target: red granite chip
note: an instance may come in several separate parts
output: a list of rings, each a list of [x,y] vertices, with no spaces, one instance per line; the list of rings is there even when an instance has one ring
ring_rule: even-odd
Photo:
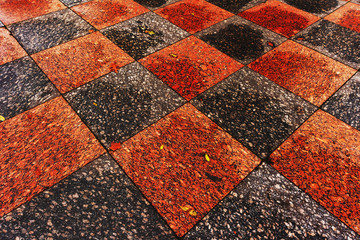
[[[319,106],[323,103],[356,72],[356,70],[319,53],[292,41],[288,41],[266,54],[249,65],[253,69],[278,84],[316,105]]]
[[[17,1],[11,0],[0,0],[0,20],[6,25],[21,21],[43,15],[52,12],[62,9],[67,8],[58,0],[15,0]]]
[[[176,25],[193,34],[232,16],[233,14],[223,9],[209,3],[203,0],[183,0],[173,4],[157,10],[155,12]]]
[[[360,32],[360,5],[353,3],[347,3],[347,4],[337,10],[326,17],[324,18],[326,19],[340,25],[351,29],[355,31]]]
[[[270,158],[274,163],[274,167],[284,175],[309,194],[317,201],[337,217],[360,234],[360,168],[360,147],[359,142],[360,136],[360,132],[332,116],[320,110],[319,110],[292,135],[272,154]]]
[[[115,24],[129,19],[149,11],[148,9],[135,2],[131,0],[94,0],[72,7],[72,9],[92,25],[98,29],[101,29]]]
[[[122,144],[121,149],[113,153],[115,158],[144,194],[151,202],[168,223],[178,236],[182,236],[190,229],[203,217],[251,171],[260,163],[260,159],[253,154],[207,118],[190,104],[186,104],[148,128]]]
[[[238,15],[269,29],[275,32],[283,35],[287,37],[291,37],[303,29],[320,19],[320,18],[316,16],[291,6],[275,0],[269,0],[264,3],[259,5],[255,7],[240,13]]]
[[[131,57],[100,33],[96,32],[91,34],[41,52],[32,55],[33,58],[44,72],[55,85],[62,94],[107,73],[114,71],[127,64],[134,61]]]
[[[0,28],[0,65],[18,59],[27,55],[25,51],[13,37],[11,36],[9,31],[4,28]]]
[[[243,65],[195,37],[192,36],[138,61],[141,63],[158,77],[186,99],[189,100],[196,96],[225,78],[242,67]]]
[[[104,150],[93,135],[62,97],[58,97],[28,111],[18,115],[4,122],[0,123],[0,196],[0,216],[4,215],[25,202],[46,188],[51,186],[94,159],[104,152]]]

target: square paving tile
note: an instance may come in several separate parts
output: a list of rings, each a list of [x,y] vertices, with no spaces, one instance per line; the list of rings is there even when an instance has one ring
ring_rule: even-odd
[[[59,90],[62,93],[64,93],[112,71],[116,71],[121,67],[133,61],[134,60],[99,32],[93,33],[58,46],[45,50],[31,56],[40,67]]]
[[[293,6],[304,11],[314,14],[321,17],[325,16],[338,8],[349,1],[350,0],[329,0],[323,1],[303,0],[281,0],[281,1]]]
[[[286,40],[286,38],[280,36],[270,31],[251,22],[237,16],[225,20],[196,34],[197,37],[226,54],[245,64],[248,64],[270,50],[274,48]]]
[[[323,206],[341,220],[360,234],[360,194],[359,190],[360,186],[360,147],[359,142],[360,136],[360,132],[323,111],[319,110],[307,121],[291,136],[271,155],[270,159],[276,169],[302,189]]]
[[[242,179],[260,163],[260,159],[255,156],[238,142],[189,104],[186,104],[122,144],[120,149],[112,154],[125,171],[168,223],[178,236],[182,236],[213,207],[237,185]]]
[[[263,3],[267,1],[265,0],[206,0],[209,2],[224,9],[228,11],[236,14],[242,11],[243,10],[253,7],[261,3]]]
[[[54,184],[60,180],[99,156],[104,150],[92,134],[62,97],[58,97],[26,112],[20,114],[9,120],[0,123],[0,136],[1,140],[0,145],[0,197],[2,200],[0,203],[0,216],[4,215],[23,203],[29,200],[35,195]]]
[[[143,57],[163,48],[188,36],[189,34],[185,31],[152,12],[150,12],[108,28],[102,30],[102,33],[136,60],[143,58]]]
[[[358,32],[360,32],[360,5],[353,3],[348,3],[334,12],[324,18],[326,19],[333,22]]]
[[[294,94],[289,92],[257,73],[248,68],[244,68],[238,71],[211,89],[200,95],[192,101],[192,104],[228,132],[235,138],[242,142],[245,146],[262,158],[266,158],[270,154],[300,125],[315,111],[315,107]]]
[[[203,0],[183,0],[157,10],[155,12],[166,19],[178,26],[192,34],[204,29],[221,21],[232,16],[233,14]]]
[[[321,18],[303,11],[291,6],[275,0],[269,0],[267,2],[240,13],[238,15],[269,29],[286,37],[290,37],[294,35],[303,29],[307,27],[315,22]]]
[[[89,126],[105,146],[113,150],[115,145],[122,142],[156,121],[168,113],[174,110],[186,101],[182,98],[138,63],[132,63],[120,69],[118,73],[110,73],[90,83],[84,85],[72,91],[65,95],[66,98],[75,109],[84,122]]]
[[[50,99],[59,95],[59,93],[49,80],[30,57],[25,57],[5,64],[0,66],[0,115],[7,119],[45,102]]]
[[[164,49],[138,61],[187,100],[189,100],[196,96],[200,93],[211,87],[231,74],[242,67],[243,65],[195,37],[191,36]]]
[[[317,52],[292,41],[288,41],[266,54],[249,65],[253,69],[278,84],[316,105],[319,106],[323,103],[345,83],[356,71],[356,70],[325,56]]]
[[[66,42],[85,35],[94,30],[88,23],[69,9],[62,10],[52,13],[8,26],[8,28],[13,35],[30,55],[40,51]]]
[[[348,65],[355,68],[360,69],[360,33],[354,31],[326,20],[321,20],[303,31],[298,33],[294,38],[294,39],[302,44],[314,49],[324,54]]]
[[[346,123],[356,128],[360,131],[360,73],[358,73],[354,76],[338,91],[322,106],[322,109],[326,111],[335,116]]]
[[[155,210],[144,198],[139,191],[122,171],[114,160],[109,155],[103,155],[80,170],[71,175],[51,188],[43,192],[27,203],[0,219],[0,238],[5,239],[51,239],[116,239],[176,239],[173,233]]]
[[[153,10],[157,9],[161,7],[163,7],[176,2],[180,0],[133,0],[136,2],[144,6],[149,9]]]
[[[6,25],[25,20],[36,17],[65,8],[65,7],[60,1],[56,0],[15,0],[17,1],[11,0],[2,0],[0,3],[0,20]]]
[[[88,2],[72,7],[72,11],[73,10],[87,21],[92,25],[98,29],[101,29],[115,24],[129,19],[149,11],[149,10],[143,7],[137,3],[131,0],[94,0],[89,2]]]
[[[4,28],[0,28],[0,65],[1,65],[5,63],[10,62],[16,59],[18,59],[27,55],[23,48],[22,48],[16,40],[11,36],[9,31]]]
[[[70,7],[83,3],[88,2],[93,0],[60,0],[62,3],[69,7]]]
[[[243,181],[218,205],[200,222],[186,235],[185,239],[298,239],[360,239],[358,235],[317,203],[288,180],[267,164],[264,163],[254,171]]]

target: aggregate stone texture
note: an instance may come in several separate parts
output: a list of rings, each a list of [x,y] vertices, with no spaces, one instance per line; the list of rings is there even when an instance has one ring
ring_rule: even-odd
[[[307,27],[320,19],[320,18],[316,16],[283,3],[275,0],[269,0],[264,3],[242,12],[238,14],[240,16],[269,29],[286,37],[290,37],[294,35],[303,29]]]
[[[31,54],[44,50],[85,35],[94,30],[94,28],[72,11],[68,9],[65,9],[25,21],[13,24],[7,27],[10,31],[28,53]]]
[[[154,11],[156,13],[178,26],[192,34],[193,34],[230,17],[234,15],[233,14],[203,0],[182,0],[170,5],[160,9]]]
[[[228,55],[244,64],[247,64],[253,61],[265,53],[273,49],[286,40],[286,38],[280,36],[270,31],[251,22],[236,16],[234,16],[219,23],[200,32],[195,35],[202,40]]]
[[[193,36],[189,37],[170,46],[144,58],[139,61],[142,64],[159,78],[187,100],[189,100],[211,87],[225,78],[242,67],[243,65],[197,38]]]
[[[322,109],[335,116],[339,119],[352,126],[360,131],[360,73],[358,73],[354,76],[329,99],[322,107]]]
[[[16,40],[11,36],[9,31],[5,28],[0,28],[0,65],[23,57],[27,55],[23,48],[22,48]]]
[[[49,13],[66,8],[59,0],[35,0],[37,1],[29,0],[2,0],[0,3],[0,19],[4,24],[8,25],[17,22],[40,16]]]
[[[49,80],[30,57],[26,57],[4,64],[0,66],[0,115],[7,119],[47,101],[59,95],[59,93]]]
[[[300,43],[316,50],[330,57],[346,64],[354,68],[360,69],[360,33],[339,25],[326,20],[322,20],[312,25],[295,36],[294,35],[294,39]]]
[[[71,90],[112,71],[116,71],[121,67],[129,63],[134,61],[131,57],[113,43],[99,32],[96,32],[85,36],[40,52],[31,56],[62,94]]]
[[[329,15],[325,17],[325,19],[333,22],[340,25],[348,28],[355,31],[360,32],[360,5],[353,3],[348,3],[334,12]]]
[[[352,0],[351,2],[358,4],[360,4],[360,0]]]
[[[72,91],[65,95],[66,98],[74,108],[82,119],[107,148],[114,150],[114,146],[124,141],[173,110],[185,103],[185,100],[182,98],[138,63],[132,63],[122,68],[116,73],[112,72],[94,81],[84,85]]]
[[[79,4],[91,1],[93,0],[60,0],[62,3],[69,7],[72,7]]]
[[[5,121],[0,123],[0,137],[2,140],[0,144],[0,217],[29,200],[34,196],[80,168],[100,155],[104,150],[92,134],[62,97],[58,97],[41,105]]]
[[[264,163],[254,171],[242,182],[232,192],[186,235],[184,239],[262,239],[360,239],[359,236],[294,185],[288,180],[267,164]]]
[[[269,155],[298,127],[315,111],[315,107],[294,94],[287,91],[266,78],[248,68],[243,68],[209,90],[195,98],[191,103],[225,130],[260,157],[264,159]]]
[[[63,180],[51,188],[46,190],[27,203],[0,219],[0,238],[5,239],[118,239],[177,239],[159,215],[138,190],[109,155],[103,155],[73,174]]]
[[[131,0],[94,0],[89,2],[88,2],[72,7],[72,10],[78,14],[92,25],[98,29],[101,29],[115,24],[129,19],[149,11],[148,9]]]
[[[136,2],[144,6],[149,9],[154,10],[159,8],[162,7],[169,5],[178,1],[180,0],[133,0]]]
[[[332,12],[349,1],[347,0],[341,1],[343,0],[321,0],[317,1],[307,0],[279,0],[285,3],[293,6],[304,11],[311,13],[320,17],[323,17]]]
[[[119,164],[168,223],[178,236],[182,236],[200,220],[248,174],[260,163],[260,159],[188,103],[123,143],[120,149],[112,154]]]
[[[152,12],[150,12],[121,23],[103,30],[102,33],[136,60],[138,60],[165,47],[178,41],[190,35],[185,31]]]
[[[360,184],[360,147],[359,142],[360,136],[360,132],[327,113],[319,110],[313,115],[271,155],[270,160],[275,168],[286,177],[302,189],[329,211],[345,223],[359,234],[360,232],[360,194],[359,190]]]
[[[292,41],[288,41],[258,59],[248,66],[254,70],[265,76],[271,80],[289,90],[308,101],[318,106],[322,104],[348,80],[356,73],[356,70],[315,51]]]
[[[267,1],[265,0],[206,0],[209,2],[228,11],[233,13],[236,14],[242,11],[255,6],[261,3],[263,3]]]

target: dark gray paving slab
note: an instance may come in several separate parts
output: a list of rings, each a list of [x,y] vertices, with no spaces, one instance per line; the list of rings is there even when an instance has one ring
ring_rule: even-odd
[[[214,121],[261,158],[265,158],[278,146],[301,124],[317,109],[312,105],[294,94],[289,92],[271,81],[250,69],[245,67],[218,84],[214,87],[195,98],[192,102],[193,105]]]
[[[106,147],[110,147],[112,143],[122,142],[175,109],[186,101],[164,83],[158,79],[142,66],[137,63],[132,63],[120,69],[118,73],[113,72],[92,82],[82,86],[64,96],[76,110],[79,115],[85,122],[101,140]]]
[[[66,42],[85,35],[89,33],[89,30],[94,30],[93,27],[69,9],[62,10],[45,15],[35,18],[10,25],[8,28],[15,38],[21,43],[23,47],[30,55],[40,51]]]
[[[70,7],[81,4],[87,2],[92,1],[90,0],[60,0],[63,4],[69,7]]]
[[[326,20],[321,20],[295,35],[294,38],[295,40],[304,45],[319,51],[324,54],[348,65],[359,70],[360,66],[360,33],[351,30]]]
[[[148,8],[149,9],[154,10],[159,8],[164,7],[168,5],[176,2],[180,0],[133,0],[136,2]]]
[[[59,95],[59,93],[50,81],[30,57],[25,57],[5,64],[0,66],[0,114],[6,118],[9,118],[47,101]]]
[[[107,155],[103,155],[96,160],[40,194],[25,204],[0,219],[0,239],[7,239],[165,239],[175,239],[174,235],[155,210],[121,170],[112,158]]]
[[[360,130],[360,74],[359,72],[355,75],[342,87],[322,106],[322,109],[337,117],[339,119],[359,130]]]
[[[265,53],[271,50],[286,40],[286,38],[253,23],[238,16],[234,16],[200,32],[195,35],[207,43],[244,64],[247,64],[253,61]]]
[[[186,37],[190,34],[176,26],[163,18],[152,12],[148,13],[144,14],[103,30],[101,32],[119,47],[125,51],[132,57],[137,60],[142,58]]]
[[[255,6],[262,3],[266,2],[266,0],[207,0],[207,1],[224,9],[235,14]]]
[[[266,163],[263,163],[260,167],[253,172],[242,182],[200,222],[185,237],[185,239],[315,239],[360,239],[359,236],[327,211]]]
[[[304,11],[306,11],[313,14],[318,16],[323,17],[332,12],[343,5],[349,1],[337,0],[319,0],[315,1],[311,0],[278,0],[293,6]]]

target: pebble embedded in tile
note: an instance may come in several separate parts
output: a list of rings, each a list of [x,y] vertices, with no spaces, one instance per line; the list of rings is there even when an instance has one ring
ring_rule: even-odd
[[[111,27],[102,30],[101,32],[118,46],[135,59],[138,60],[173,43],[178,41],[188,36],[189,34],[171,23],[152,12],[150,12]]]
[[[293,39],[330,57],[346,64],[354,68],[360,68],[360,33],[341,26],[326,20],[321,20],[304,30],[298,33]]]
[[[209,2],[224,9],[228,11],[236,14],[244,10],[255,6],[261,3],[263,3],[267,1],[265,0],[206,0]]]
[[[19,238],[34,239],[76,239],[80,238],[88,239],[176,239],[175,236],[156,211],[147,201],[109,155],[103,155],[80,170],[69,176],[51,188],[46,190],[27,203],[0,219],[0,239],[15,239]]]
[[[84,85],[66,94],[65,97],[75,109],[84,122],[92,129],[95,134],[107,148],[111,148],[112,144],[123,142],[127,139],[183,104],[186,101],[183,99],[138,63],[132,63],[120,69],[117,74],[112,72],[102,77]]]
[[[0,20],[0,27],[3,27],[4,25]]]
[[[360,32],[360,7],[358,4],[352,3],[348,3],[342,7],[325,17],[325,19],[331,21],[340,25],[348,28],[355,31]]]
[[[72,7],[79,4],[91,1],[93,0],[60,0],[62,3],[69,7]]]
[[[358,73],[354,76],[329,99],[322,107],[322,109],[335,116],[339,119],[352,126],[360,131],[360,73]]]
[[[27,55],[23,48],[19,45],[17,41],[11,36],[9,31],[5,28],[0,28],[0,65],[18,59]],[[1,27],[1,23],[0,21],[0,25]]]
[[[9,30],[29,54],[33,54],[42,50],[47,49],[74,39],[85,35],[89,33],[89,31],[94,30],[90,25],[69,9],[65,9],[25,21],[13,24],[7,27]]]
[[[360,194],[359,190],[360,186],[360,147],[359,142],[360,136],[360,132],[327,113],[319,110],[313,115],[292,135],[270,156],[270,160],[275,168],[286,177],[317,201],[329,211],[358,233],[360,233]]]
[[[245,64],[248,64],[270,50],[272,50],[287,39],[253,23],[237,16],[235,16],[219,23],[196,34],[197,37],[226,54]]]
[[[211,89],[195,98],[192,102],[193,105],[237,139],[261,158],[265,158],[269,155],[299,126],[315,111],[315,107],[294,94],[287,91],[276,84],[257,73],[247,68],[243,68],[215,86]]]
[[[7,119],[12,117],[51,99],[59,95],[59,93],[30,57],[25,57],[5,64],[0,66],[0,115]]]
[[[186,235],[184,239],[227,239],[231,240],[236,239],[355,239],[360,240],[359,236],[294,185],[266,163],[263,163],[259,168],[254,171],[242,182],[200,222]]]
[[[134,182],[168,223],[178,236],[182,236],[190,229],[249,173],[260,163],[260,159],[253,154],[190,104],[186,104],[168,115],[153,125],[123,143],[120,149],[113,153],[114,157]]]

